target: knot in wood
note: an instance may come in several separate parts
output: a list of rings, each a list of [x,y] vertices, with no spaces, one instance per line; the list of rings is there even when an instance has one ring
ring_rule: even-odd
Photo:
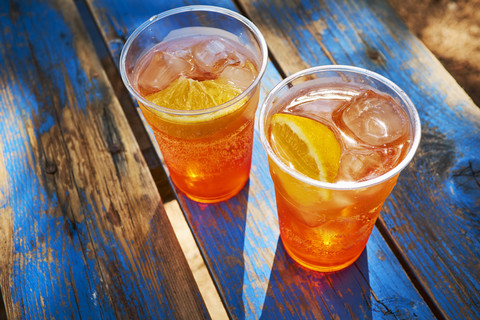
[[[117,143],[114,143],[109,146],[109,152],[113,154],[115,154],[119,153],[124,150],[123,149],[121,145]]]
[[[375,61],[379,61],[381,60],[381,56],[377,49],[369,48],[367,50],[367,55],[371,60]]]
[[[57,167],[55,163],[50,163],[52,162],[45,164],[45,172],[48,174],[55,174],[57,171]]]

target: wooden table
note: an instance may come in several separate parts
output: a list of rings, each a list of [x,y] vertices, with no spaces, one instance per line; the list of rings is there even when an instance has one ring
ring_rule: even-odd
[[[160,192],[167,203],[177,202],[184,214],[228,316],[234,319],[480,319],[480,111],[425,46],[409,31],[387,3],[379,0],[270,1],[92,0],[0,0],[0,285],[8,319],[128,319],[209,318],[214,310],[204,299],[166,214]],[[367,68],[386,76],[405,90],[417,107],[422,121],[422,142],[412,163],[403,171],[394,190],[386,202],[365,251],[353,265],[337,273],[314,273],[300,267],[287,256],[279,239],[274,194],[265,153],[255,135],[251,177],[246,187],[234,199],[213,205],[197,204],[171,188],[161,165],[161,159],[133,103],[120,82],[117,69],[120,50],[133,30],[152,15],[176,7],[193,3],[217,5],[239,11],[256,24],[267,39],[271,61],[262,82],[262,96],[285,76],[313,65],[344,64]]]

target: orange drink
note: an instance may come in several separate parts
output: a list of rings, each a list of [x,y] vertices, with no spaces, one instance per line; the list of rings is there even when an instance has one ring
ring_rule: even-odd
[[[267,97],[260,110],[259,126],[262,143],[268,154],[271,175],[274,183],[281,239],[286,250],[293,259],[305,267],[320,271],[337,271],[353,263],[364,249],[385,200],[395,186],[399,173],[412,159],[420,140],[420,121],[416,110],[411,101],[400,88],[386,78],[367,70],[348,66],[325,66],[304,70],[287,78],[274,88]]]
[[[255,25],[241,15],[226,9],[208,6],[188,6],[165,12],[152,18],[142,25],[131,35],[122,51],[120,66],[123,81],[131,93],[136,97],[145,119],[153,131],[171,178],[176,187],[191,199],[206,203],[226,200],[239,192],[248,180],[251,165],[254,119],[259,97],[259,84],[267,63],[267,49],[264,39]]]

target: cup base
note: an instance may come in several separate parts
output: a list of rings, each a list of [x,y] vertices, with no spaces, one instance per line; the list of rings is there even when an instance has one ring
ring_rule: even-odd
[[[200,197],[189,193],[180,188],[176,185],[175,185],[178,190],[182,192],[186,197],[194,201],[207,204],[216,203],[228,200],[236,195],[244,188],[248,181],[248,177],[247,180],[236,188],[227,193],[210,197]]]
[[[285,249],[287,253],[292,259],[303,267],[314,271],[325,272],[333,272],[341,270],[348,267],[349,266],[355,262],[360,256],[363,251],[363,250],[357,255],[353,258],[341,264],[337,265],[321,265],[313,264],[302,259],[296,255],[287,247],[282,239],[283,246]]]

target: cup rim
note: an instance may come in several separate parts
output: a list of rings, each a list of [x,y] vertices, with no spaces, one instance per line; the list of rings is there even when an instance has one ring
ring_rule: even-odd
[[[120,74],[125,86],[134,97],[144,105],[160,112],[178,116],[194,116],[207,114],[219,111],[227,108],[240,102],[256,88],[265,72],[268,60],[268,50],[266,42],[262,34],[255,24],[242,15],[234,11],[222,7],[203,5],[191,5],[189,6],[184,6],[168,10],[153,16],[138,27],[134,31],[128,38],[122,49],[119,62]],[[177,110],[160,106],[153,103],[141,96],[133,86],[126,75],[125,63],[130,47],[139,34],[151,25],[159,20],[173,15],[193,11],[214,12],[226,15],[238,20],[244,24],[252,33],[257,41],[260,48],[261,58],[261,64],[257,74],[253,82],[241,93],[234,98],[222,104],[209,108],[197,110]]]
[[[258,126],[260,133],[260,140],[269,157],[283,170],[296,179],[315,187],[334,190],[352,190],[370,187],[388,180],[402,171],[411,161],[419,145],[421,137],[421,125],[419,115],[413,103],[404,91],[397,85],[385,77],[375,72],[362,68],[346,65],[325,65],[310,68],[300,71],[289,76],[276,85],[267,96],[259,109]],[[277,93],[291,82],[301,77],[315,73],[325,71],[349,72],[354,74],[365,75],[374,79],[386,85],[396,93],[405,104],[412,119],[413,131],[413,140],[410,149],[404,159],[391,170],[375,178],[360,182],[348,182],[332,183],[316,180],[306,176],[291,168],[278,157],[273,150],[265,134],[265,121],[267,108],[273,101],[276,97]]]

